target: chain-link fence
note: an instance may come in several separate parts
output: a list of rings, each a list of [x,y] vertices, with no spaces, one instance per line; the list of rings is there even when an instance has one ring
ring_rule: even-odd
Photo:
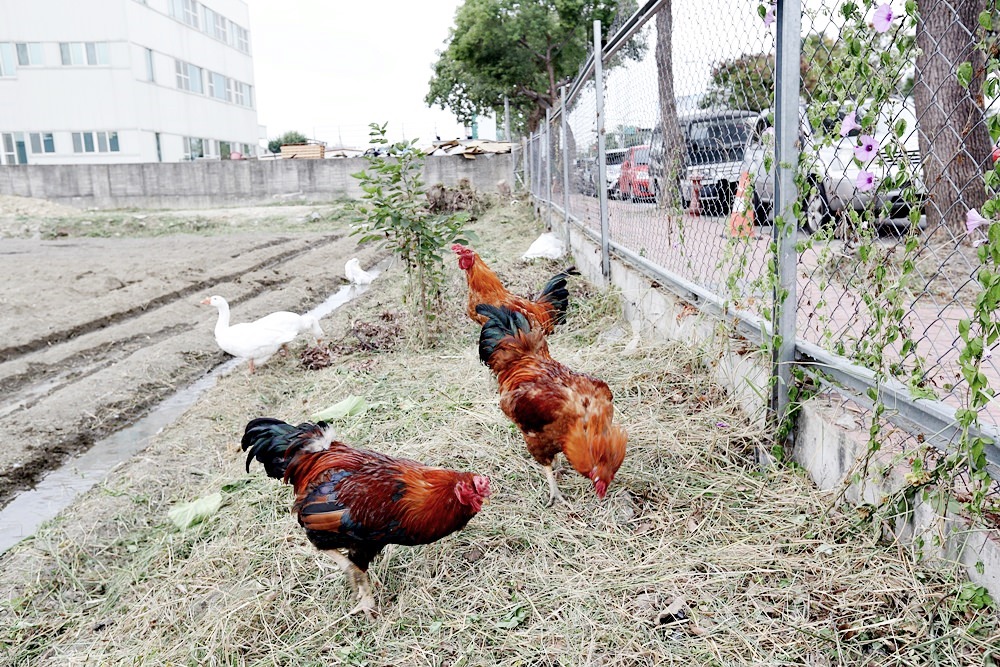
[[[1000,288],[983,276],[995,244],[1000,258],[1000,234],[991,240],[998,130],[992,20],[982,4],[966,0],[923,0],[919,3],[823,0],[762,4],[748,0],[651,0],[610,28],[595,25],[599,48],[564,92],[564,101],[524,143],[532,197],[592,235],[608,252],[655,274],[663,284],[708,300],[760,333],[762,343],[774,344],[775,410],[785,409],[793,366],[854,392],[860,402],[912,435],[914,446],[930,443],[939,451],[954,451],[957,441],[983,436],[982,464],[996,479],[1000,458],[995,437],[1000,430],[1000,401],[982,400],[1000,387],[1000,357],[991,354]]]

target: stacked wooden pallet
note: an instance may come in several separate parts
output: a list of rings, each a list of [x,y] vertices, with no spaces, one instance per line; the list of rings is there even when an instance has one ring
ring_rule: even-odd
[[[281,145],[281,157],[284,159],[322,159],[325,157],[325,145],[321,144],[294,144],[290,145]]]

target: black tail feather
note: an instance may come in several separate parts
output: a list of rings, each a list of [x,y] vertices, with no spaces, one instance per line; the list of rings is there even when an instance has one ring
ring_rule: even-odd
[[[567,288],[567,278],[572,275],[581,275],[574,265],[554,276],[546,284],[537,300],[541,302],[549,302],[552,306],[554,311],[553,324],[561,324],[565,322],[569,298],[569,292]]]
[[[489,365],[489,360],[501,340],[506,337],[515,335],[517,331],[530,332],[530,324],[525,316],[519,312],[503,306],[495,306],[484,304],[480,304],[475,307],[477,313],[488,318],[482,327],[479,343],[479,353],[482,363]]]
[[[251,461],[255,458],[263,465],[268,476],[277,479],[283,479],[288,465],[298,450],[304,445],[322,436],[327,424],[323,422],[315,424],[306,422],[295,426],[274,418],[256,418],[248,423],[241,441],[242,450],[248,451],[246,467],[248,473]]]

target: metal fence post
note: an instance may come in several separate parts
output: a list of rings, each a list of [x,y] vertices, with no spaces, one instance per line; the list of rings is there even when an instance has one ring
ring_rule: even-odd
[[[563,196],[564,216],[564,239],[568,253],[570,247],[570,230],[569,217],[570,183],[569,145],[567,132],[566,105],[566,96],[567,86],[561,87],[561,125],[562,147],[563,177]]]
[[[504,137],[511,147],[511,155],[510,186],[512,195],[516,190],[516,159],[514,153],[515,147],[511,137],[510,120],[510,109],[508,96],[504,96]]]
[[[596,126],[598,154],[598,170],[599,206],[601,226],[602,265],[602,274],[606,281],[610,281],[610,236],[608,210],[608,199],[606,169],[605,123],[604,102],[603,73],[603,58],[601,38],[601,23],[598,19],[593,22],[594,32],[594,71],[596,98]]]
[[[787,414],[796,336],[796,247],[797,222],[792,208],[797,198],[795,176],[798,163],[800,63],[800,49],[801,11],[800,0],[779,0],[777,7],[775,134],[776,143],[775,220],[772,233],[777,251],[776,266],[777,273],[773,297],[772,385],[771,405],[776,423],[780,424]]]
[[[521,136],[522,154],[521,158],[523,183],[530,196],[532,193],[532,186],[530,178],[531,175],[529,167],[530,157],[530,133],[527,137]]]
[[[547,214],[546,227],[549,232],[552,228],[552,164],[551,119],[551,108],[546,108],[545,143],[545,175],[546,181],[544,190],[547,203]]]

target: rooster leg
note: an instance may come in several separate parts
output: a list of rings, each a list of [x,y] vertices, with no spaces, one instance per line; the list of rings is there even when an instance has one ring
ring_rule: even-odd
[[[253,358],[249,358],[249,373],[252,374],[255,372],[255,366]]]
[[[375,600],[372,594],[370,581],[367,572],[358,569],[357,579],[359,591],[359,604],[350,612],[352,615],[360,612],[364,612],[367,618],[372,619],[375,608]]]
[[[335,550],[323,552],[332,558],[343,571],[353,592],[360,600],[359,604],[348,613],[352,615],[363,611],[368,618],[372,617],[375,606],[374,598],[371,592],[370,582],[367,573],[360,568],[340,552]]]
[[[544,472],[549,485],[550,495],[547,507],[552,507],[557,500],[571,507],[570,503],[563,497],[558,488],[556,480],[551,463],[549,465],[543,466]]]

